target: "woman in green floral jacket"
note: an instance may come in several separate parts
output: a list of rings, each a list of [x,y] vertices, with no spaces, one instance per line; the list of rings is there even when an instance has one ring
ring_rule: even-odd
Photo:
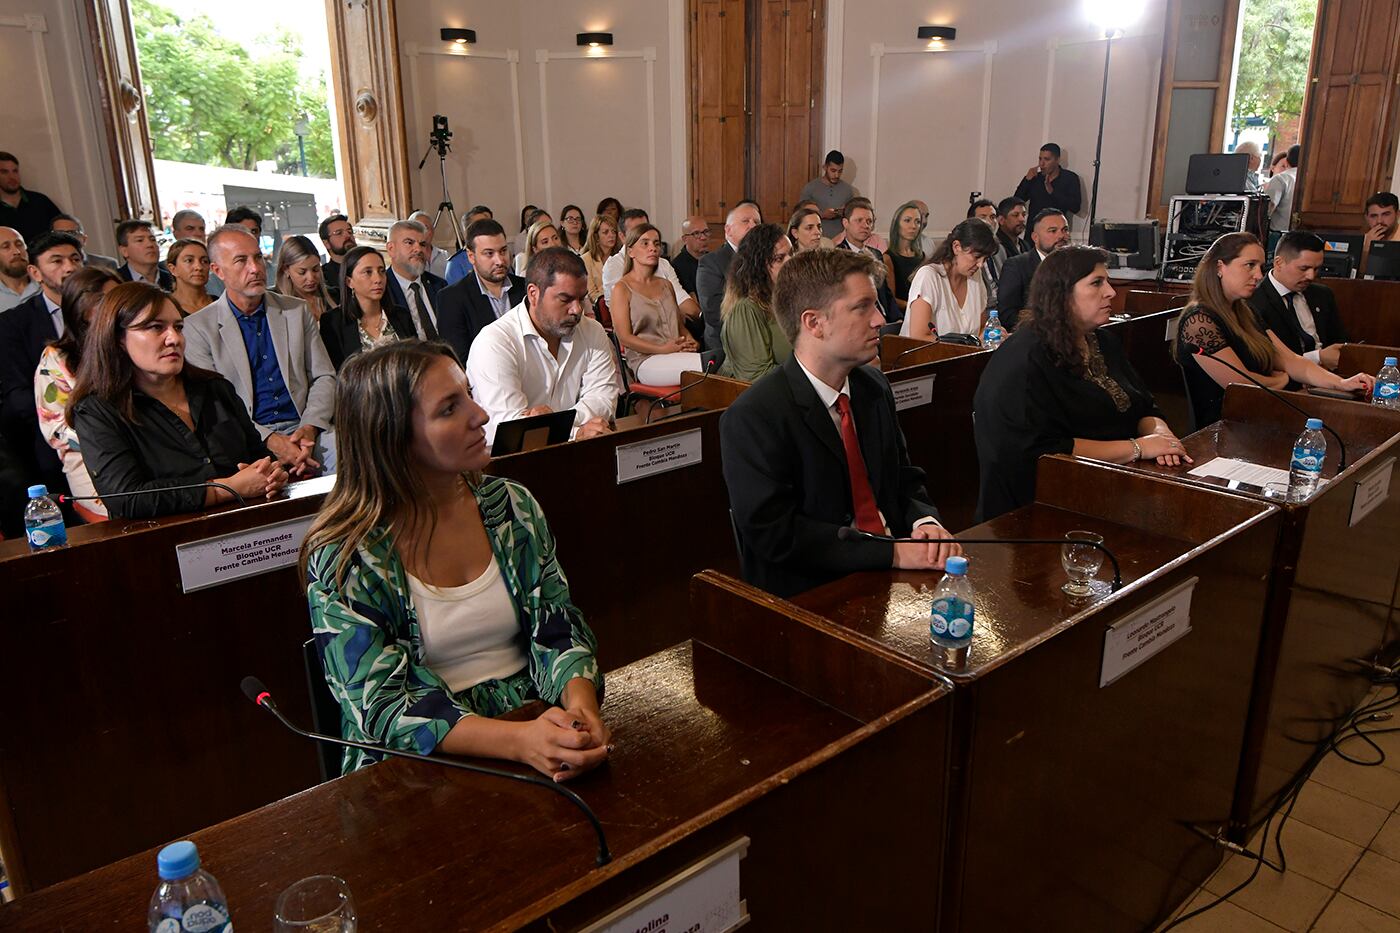
[[[343,737],[426,754],[438,752],[519,760],[558,780],[566,780],[606,760],[610,735],[598,711],[604,683],[595,658],[596,640],[571,599],[547,524],[536,500],[519,484],[479,473],[490,460],[484,437],[485,412],[472,401],[464,372],[445,345],[406,340],[354,357],[339,374],[337,404],[338,478],[302,547],[313,631],[331,691],[341,705]],[[536,698],[552,706],[535,720],[505,722],[496,718]],[[348,749],[342,764],[346,773],[378,760],[374,754]]]

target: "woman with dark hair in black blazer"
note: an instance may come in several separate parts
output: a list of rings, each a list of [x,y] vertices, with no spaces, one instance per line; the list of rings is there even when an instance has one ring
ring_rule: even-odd
[[[324,311],[319,322],[320,334],[335,368],[338,372],[346,360],[358,353],[401,339],[413,337],[417,334],[408,311],[395,305],[386,293],[388,278],[383,258],[373,247],[362,246],[351,249],[342,261],[341,279],[342,283],[341,306]]]

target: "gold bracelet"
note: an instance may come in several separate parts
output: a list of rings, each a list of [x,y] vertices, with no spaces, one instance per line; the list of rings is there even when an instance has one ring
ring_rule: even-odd
[[[1141,448],[1138,442],[1135,438],[1130,438],[1130,442],[1132,445],[1134,454],[1132,462],[1139,462],[1142,458],[1142,453]]]

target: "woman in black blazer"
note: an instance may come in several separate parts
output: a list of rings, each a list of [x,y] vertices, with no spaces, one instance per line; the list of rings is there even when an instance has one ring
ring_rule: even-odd
[[[386,296],[388,276],[383,259],[375,249],[366,246],[350,249],[342,263],[342,294],[340,307],[324,311],[319,322],[320,334],[335,368],[338,372],[346,360],[363,351],[401,339],[415,338],[416,331],[410,314]]]

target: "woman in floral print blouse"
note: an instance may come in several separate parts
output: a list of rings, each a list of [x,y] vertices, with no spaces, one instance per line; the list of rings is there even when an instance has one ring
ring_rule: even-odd
[[[338,377],[337,416],[338,478],[306,538],[302,554],[313,632],[331,691],[341,705],[343,737],[408,750],[520,760],[554,779],[564,781],[605,761],[610,737],[599,711],[603,683],[592,633],[573,604],[540,506],[522,485],[480,473],[490,459],[482,428],[488,417],[472,400],[464,371],[445,344],[408,340],[380,347],[350,359]],[[551,707],[532,721],[501,721],[499,716],[538,698]],[[376,761],[374,754],[348,749],[342,764],[346,773]]]

